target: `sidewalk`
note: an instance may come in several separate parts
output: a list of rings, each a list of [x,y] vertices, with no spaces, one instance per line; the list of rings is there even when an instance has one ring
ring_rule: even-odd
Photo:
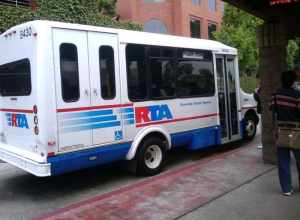
[[[284,219],[293,220],[299,220],[300,212],[300,193],[297,193],[290,197],[285,197],[281,195],[277,179],[277,172],[276,167],[262,163],[261,150],[256,147],[257,143],[253,142],[244,147],[208,157],[176,169],[165,172],[158,176],[152,177],[111,192],[93,197],[87,200],[79,202],[42,216],[36,219],[45,220],[55,220],[62,219],[66,220],[81,219],[89,220],[108,219],[139,219],[143,220],[150,219],[156,220],[165,219],[202,219],[207,220],[220,219],[224,220],[228,219],[232,220],[257,219],[280,220]]]
[[[286,197],[280,194],[277,179],[277,169],[274,169],[265,173],[249,182],[222,196],[180,217],[177,219],[184,220],[197,220],[201,219],[208,220],[263,220],[300,220],[300,192],[297,192],[290,197]],[[296,180],[296,170],[293,169],[294,178]],[[297,186],[296,181],[294,181],[294,186]]]

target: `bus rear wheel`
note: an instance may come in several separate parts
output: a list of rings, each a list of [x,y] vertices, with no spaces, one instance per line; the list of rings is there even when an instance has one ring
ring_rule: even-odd
[[[164,143],[160,138],[156,137],[150,137],[148,138],[142,142],[139,148],[137,156],[137,174],[143,176],[151,176],[160,173],[165,163],[166,155],[166,148]]]

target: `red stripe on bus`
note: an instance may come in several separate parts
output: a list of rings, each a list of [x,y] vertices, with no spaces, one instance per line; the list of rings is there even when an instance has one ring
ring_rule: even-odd
[[[24,113],[33,113],[33,110],[18,109],[0,109],[2,112],[9,112]]]
[[[256,109],[256,106],[252,106],[248,107],[242,107],[242,110],[251,109]]]
[[[55,156],[55,152],[49,152],[47,156],[50,157],[51,157]]]
[[[87,107],[71,108],[57,109],[57,112],[70,112],[81,111],[90,110],[103,109],[112,108],[129,107],[134,105],[131,103],[127,103],[129,104],[125,104],[109,105],[95,106]]]
[[[151,122],[143,124],[137,124],[136,127],[145,127],[145,126],[161,124],[170,123],[181,121],[184,121],[196,119],[205,118],[209,117],[218,116],[218,113],[214,113],[212,114],[202,115],[190,117],[181,118],[169,120],[153,122]]]

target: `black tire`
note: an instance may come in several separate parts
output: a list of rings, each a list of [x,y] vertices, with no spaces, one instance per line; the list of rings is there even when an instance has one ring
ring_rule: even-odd
[[[140,144],[136,157],[137,161],[137,166],[136,170],[137,175],[144,176],[150,176],[155,175],[161,172],[166,160],[166,147],[162,139],[157,137],[150,137],[146,139]]]
[[[251,115],[247,115],[244,120],[245,120],[244,123],[245,123],[244,126],[244,139],[248,141],[254,139],[255,135],[256,137],[257,127],[257,118],[255,116]]]

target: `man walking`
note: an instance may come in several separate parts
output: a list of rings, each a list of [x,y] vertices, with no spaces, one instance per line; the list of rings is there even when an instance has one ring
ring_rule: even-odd
[[[284,130],[287,131],[300,128],[300,91],[296,90],[294,87],[297,78],[296,71],[286,71],[282,73],[281,78],[282,87],[273,95],[271,108],[273,112],[274,121],[276,120],[277,127],[276,133],[276,137],[278,138],[278,131]],[[277,138],[277,147],[278,165],[279,179],[283,195],[290,196],[293,192],[291,177],[290,160],[290,152],[293,152],[297,165],[299,185],[300,183],[300,144],[299,142],[295,148],[295,146],[291,147],[290,144],[280,142]],[[293,135],[287,134],[287,141],[290,138],[294,138]]]

